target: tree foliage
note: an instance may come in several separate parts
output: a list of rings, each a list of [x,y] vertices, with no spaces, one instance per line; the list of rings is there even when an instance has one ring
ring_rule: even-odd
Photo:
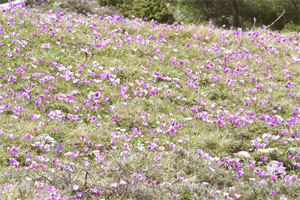
[[[300,0],[221,0],[192,0],[188,1],[184,0],[165,0],[169,3],[175,7],[186,17],[188,22],[195,21],[213,21],[218,27],[224,24],[228,26],[239,27],[245,28],[248,24],[249,29],[249,24],[253,23],[254,16],[256,18],[257,24],[264,25],[268,25],[275,21],[281,14],[285,9],[286,13],[277,21],[270,27],[273,29],[279,30],[283,29],[284,25],[292,20],[295,24],[299,24],[300,16],[299,8],[300,6]]]

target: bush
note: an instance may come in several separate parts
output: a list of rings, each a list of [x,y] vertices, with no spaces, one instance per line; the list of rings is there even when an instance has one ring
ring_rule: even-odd
[[[145,17],[149,20],[153,20],[152,19],[156,20],[161,23],[172,23],[176,20],[175,19],[172,13],[170,13],[164,1],[162,0],[100,0],[98,1],[101,6],[114,6],[121,12],[122,12],[125,17],[129,17],[133,15],[133,16],[144,19]]]
[[[293,24],[295,23],[292,21],[290,22],[286,24],[285,23],[284,29],[281,31],[288,32],[300,32],[300,25]]]
[[[124,1],[122,0],[98,0],[99,5],[102,6],[112,6],[116,7],[118,3],[119,4],[120,4]]]

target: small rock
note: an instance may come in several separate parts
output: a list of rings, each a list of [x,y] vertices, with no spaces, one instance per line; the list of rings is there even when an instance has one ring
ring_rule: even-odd
[[[297,156],[295,155],[300,154],[300,148],[293,147],[295,148],[289,148],[288,150],[288,154],[292,155],[293,156]]]
[[[277,148],[270,148],[266,149],[257,149],[256,152],[264,154],[271,153],[279,152],[279,149]]]
[[[248,158],[252,159],[252,157],[250,153],[246,151],[241,151],[237,153],[234,153],[234,156],[241,158]]]
[[[42,134],[36,137],[36,140],[43,144],[43,145],[48,144],[52,147],[57,147],[57,148],[59,147],[59,143],[53,138],[47,134],[45,133],[43,134]]]
[[[267,166],[266,168],[268,172],[270,172],[272,174],[276,174],[285,172],[285,170],[286,168],[282,166],[284,165],[280,162],[273,160],[274,161],[270,161],[270,162]]]

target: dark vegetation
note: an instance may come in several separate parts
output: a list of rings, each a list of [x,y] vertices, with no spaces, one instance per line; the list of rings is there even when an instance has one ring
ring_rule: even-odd
[[[254,21],[254,17],[256,20],[256,25],[260,26],[264,25],[268,25],[275,21],[283,12],[285,10],[285,14],[274,23],[270,28],[273,30],[283,30],[286,24],[290,23],[299,25],[300,21],[300,0],[274,0],[270,1],[266,0],[221,0],[223,1],[215,0],[195,0],[191,1],[181,0],[165,0],[168,2],[175,12],[176,8],[179,15],[179,13],[186,17],[186,22],[191,22],[193,23],[203,21],[213,21],[219,28],[225,24],[228,29],[231,26],[235,28],[239,27],[244,28],[252,28]],[[289,28],[294,25],[288,24]]]
[[[271,1],[265,0],[192,0],[188,1],[184,0],[97,0],[96,2],[108,9],[106,14],[120,14],[127,19],[133,16],[151,21],[154,20],[160,23],[166,23],[171,24],[175,22],[182,23],[202,24],[210,22],[214,24],[216,27],[228,29],[233,28],[252,29],[256,27],[260,27],[267,26],[271,24],[270,29],[274,31],[300,31],[300,0],[273,0]],[[80,1],[74,0],[65,0],[62,7],[67,7],[82,14],[84,10],[85,13],[92,12],[88,10],[88,6],[82,7],[86,3],[82,4]],[[28,6],[40,1],[31,0],[27,0]],[[48,4],[52,4],[50,0]]]

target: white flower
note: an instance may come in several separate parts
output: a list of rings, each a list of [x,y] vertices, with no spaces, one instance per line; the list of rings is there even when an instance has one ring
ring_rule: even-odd
[[[76,191],[77,189],[78,191],[79,187],[78,185],[74,185],[73,184],[72,189]]]

